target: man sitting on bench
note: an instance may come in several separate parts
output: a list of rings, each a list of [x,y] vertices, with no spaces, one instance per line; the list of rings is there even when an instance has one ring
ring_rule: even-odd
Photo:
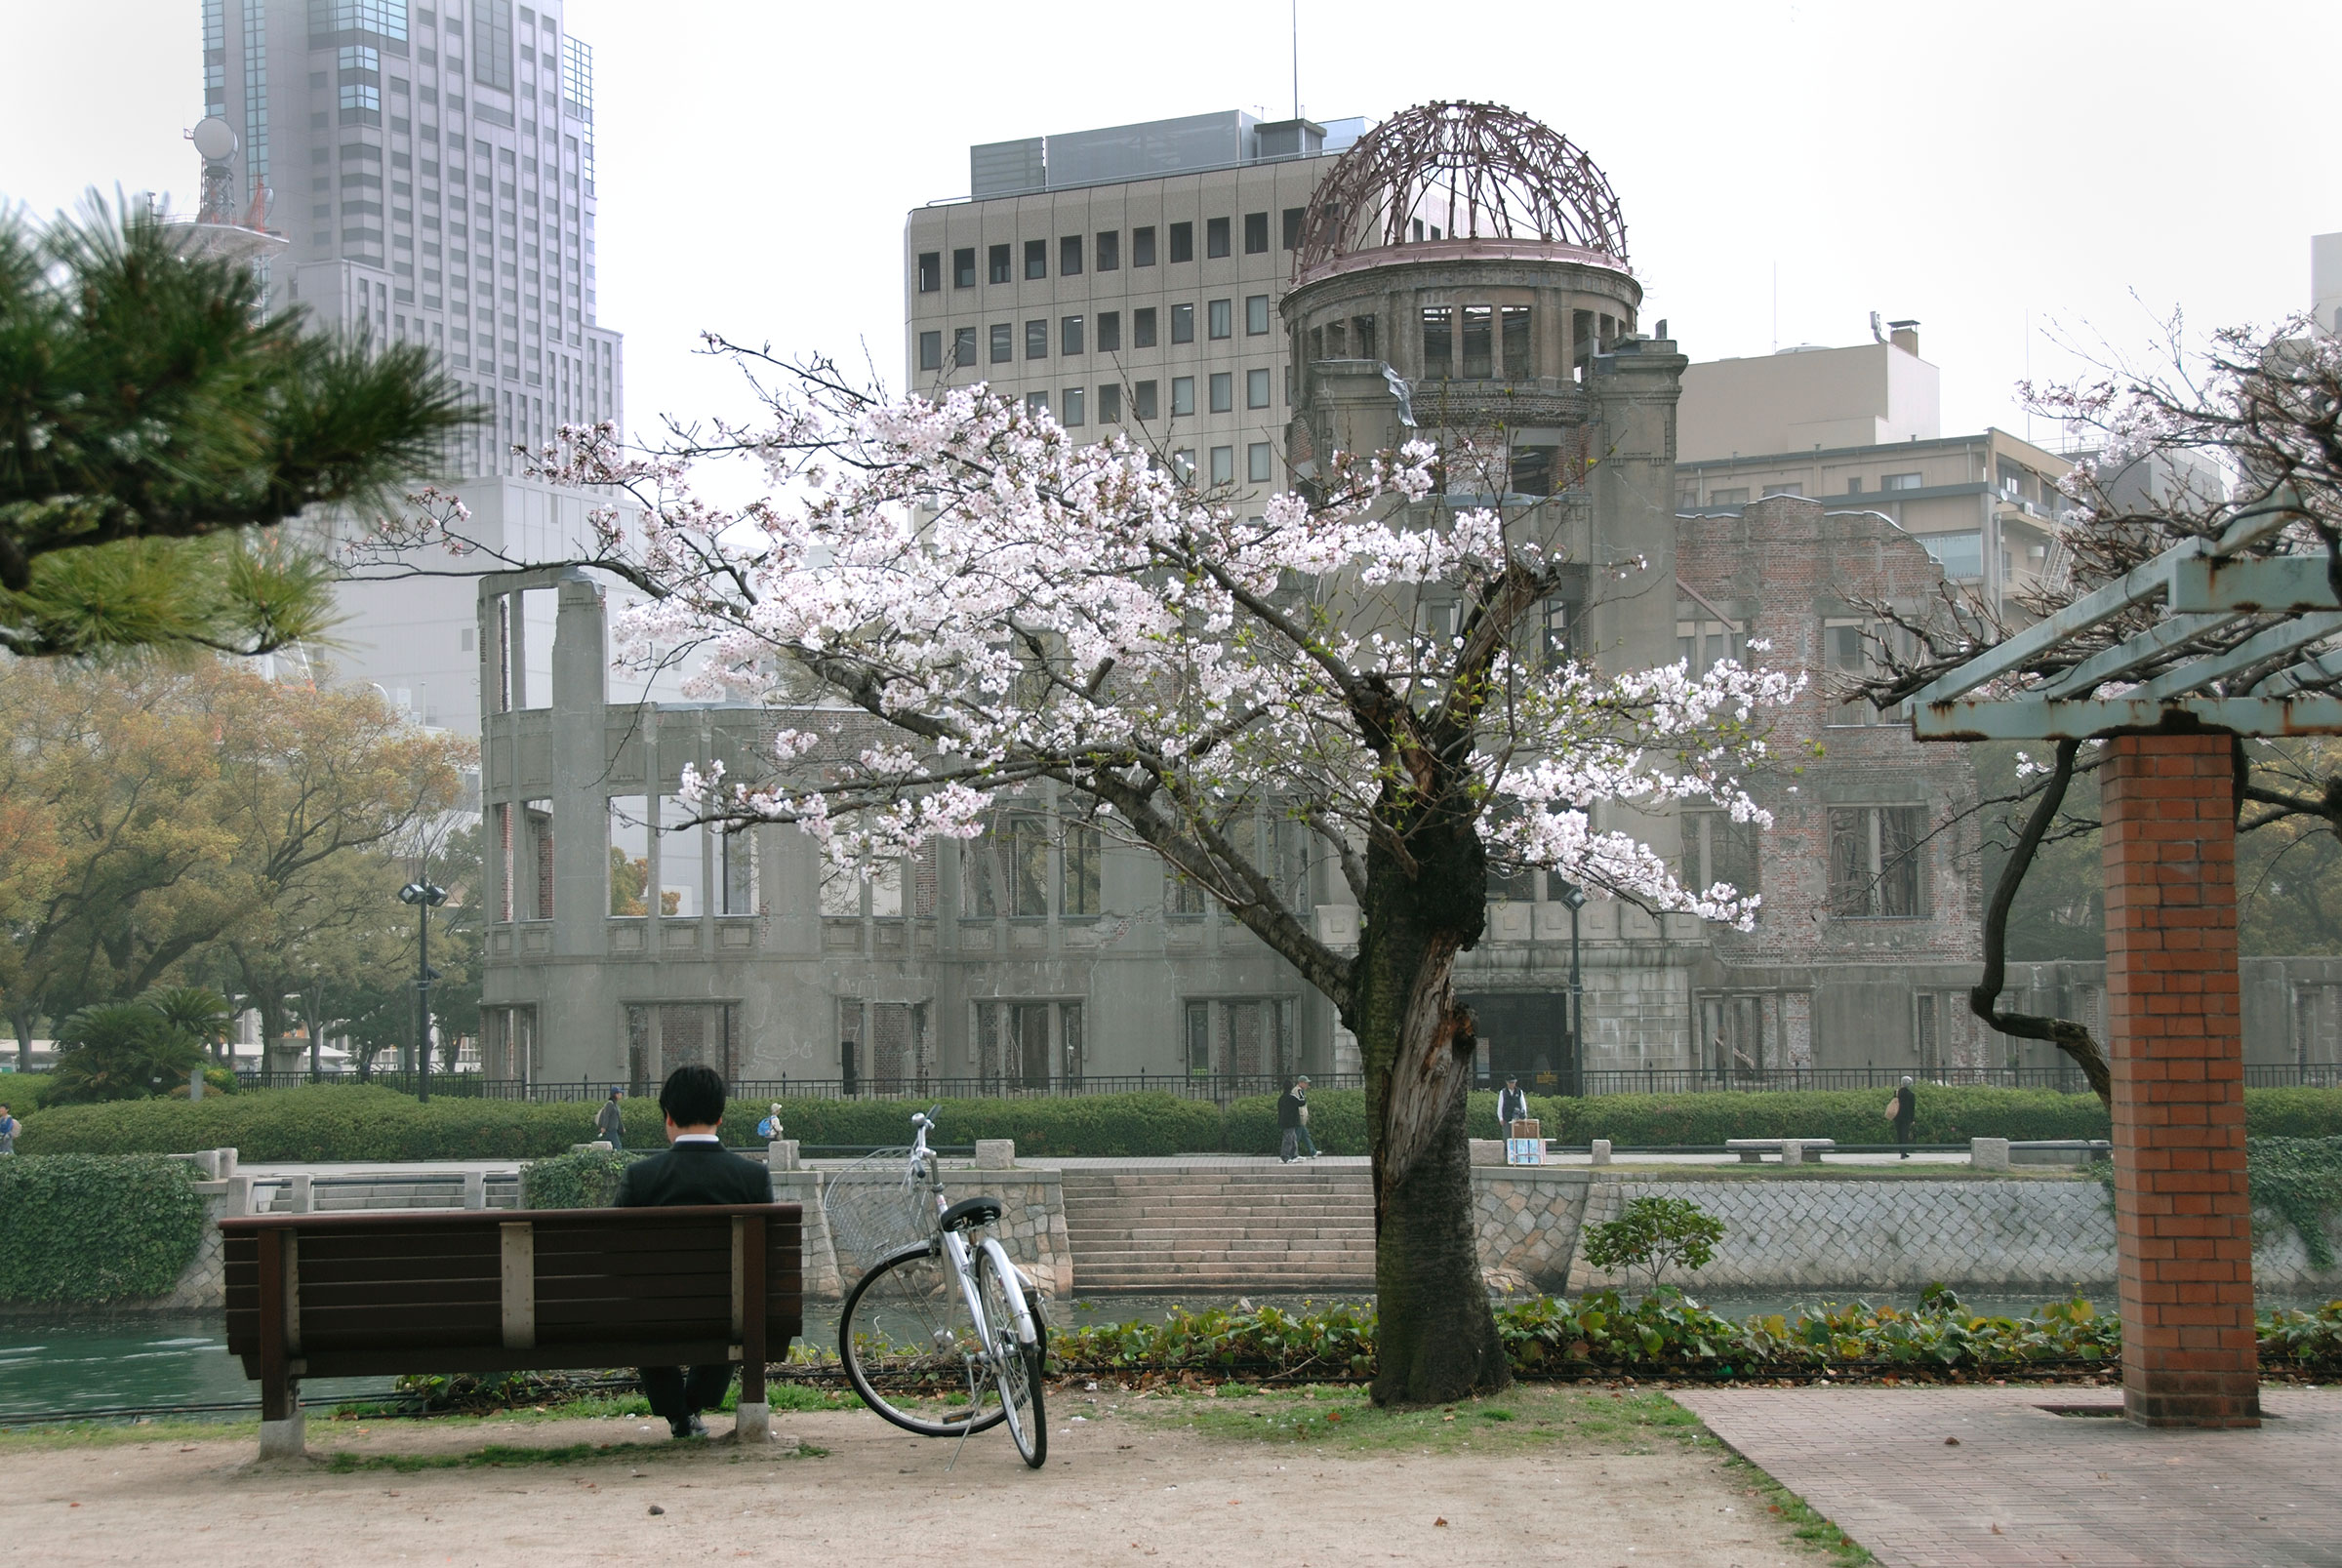
[[[616,1201],[619,1207],[768,1203],[774,1201],[768,1169],[723,1149],[717,1135],[727,1097],[722,1077],[708,1066],[696,1065],[679,1067],[667,1077],[659,1097],[670,1149],[632,1164],[622,1176]],[[640,1367],[642,1388],[655,1413],[666,1420],[675,1438],[707,1436],[699,1412],[718,1406],[729,1386],[733,1371],[729,1363],[691,1367]]]

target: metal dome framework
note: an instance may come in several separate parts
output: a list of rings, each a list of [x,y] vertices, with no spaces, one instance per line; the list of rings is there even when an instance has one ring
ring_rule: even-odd
[[[1418,221],[1446,240],[1511,240],[1572,247],[1627,265],[1626,231],[1618,201],[1604,174],[1584,150],[1540,122],[1499,104],[1442,101],[1406,109],[1359,139],[1319,184],[1304,219],[1294,276],[1302,280],[1357,253],[1411,245]]]

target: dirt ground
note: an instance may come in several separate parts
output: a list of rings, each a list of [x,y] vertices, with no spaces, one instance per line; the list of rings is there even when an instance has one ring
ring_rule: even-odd
[[[14,1438],[0,1448],[0,1536],[18,1561],[70,1564],[148,1560],[293,1566],[365,1561],[499,1565],[677,1558],[774,1558],[801,1564],[867,1563],[905,1550],[1053,1564],[1348,1565],[1374,1562],[1759,1568],[1818,1564],[1719,1447],[1671,1405],[1640,1395],[1672,1427],[1603,1427],[1603,1394],[1518,1389],[1497,1405],[1383,1427],[1358,1404],[1348,1427],[1324,1420],[1334,1400],[1132,1395],[1110,1389],[1054,1394],[1047,1467],[1028,1471],[1003,1431],[953,1443],[910,1437],[863,1411],[775,1412],[782,1441],[750,1453],[725,1444],[668,1444],[660,1425],[636,1418],[308,1423],[308,1462],[256,1464],[252,1434]]]

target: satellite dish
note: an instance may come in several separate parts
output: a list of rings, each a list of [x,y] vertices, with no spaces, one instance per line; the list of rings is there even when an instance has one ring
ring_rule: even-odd
[[[193,128],[190,138],[196,149],[205,160],[212,162],[225,162],[237,150],[238,139],[226,120],[217,117],[208,117]]]

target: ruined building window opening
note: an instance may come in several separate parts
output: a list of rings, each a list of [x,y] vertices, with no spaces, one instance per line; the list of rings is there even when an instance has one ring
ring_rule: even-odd
[[[1522,444],[1512,448],[1509,456],[1507,488],[1510,493],[1532,498],[1546,498],[1555,493],[1558,452],[1554,446]]]
[[[520,888],[514,900],[521,920],[551,920],[554,912],[554,824],[552,802],[548,797],[522,801],[519,853]]]
[[[869,1049],[868,1055],[868,1087],[880,1093],[924,1089],[934,1070],[930,1004],[923,1002],[874,1002],[869,1005]]]
[[[1495,374],[1493,325],[1493,308],[1487,305],[1467,305],[1462,308],[1462,378],[1468,380],[1490,380]]]
[[[513,918],[514,826],[511,816],[512,808],[508,803],[498,803],[493,807],[495,849],[500,875],[493,920],[509,923]]]
[[[1506,305],[1499,309],[1504,377],[1509,380],[1528,380],[1536,375],[1531,347],[1530,307],[1523,305]]]
[[[1210,1005],[1204,1002],[1187,1002],[1183,1008],[1183,1051],[1185,1070],[1191,1076],[1207,1076],[1212,1069],[1211,1049]]]
[[[1451,305],[1422,306],[1422,374],[1425,379],[1443,380],[1453,377],[1454,309]]]
[[[659,912],[663,917],[695,918],[708,911],[705,885],[707,833],[704,824],[696,821],[698,807],[676,795],[662,795],[659,802],[661,834],[658,864]]]
[[[1735,823],[1725,811],[1685,812],[1682,819],[1682,845],[1678,878],[1687,888],[1704,891],[1719,883],[1728,884],[1743,895],[1760,892],[1757,830],[1754,824]]]
[[[1837,699],[1826,708],[1825,722],[1832,727],[1893,726],[1910,722],[1910,704],[1899,704],[1881,711],[1860,690],[1860,682],[1883,673],[1882,646],[1906,658],[1917,652],[1916,638],[1904,627],[1853,618],[1826,618],[1823,628],[1825,671],[1830,695]]]
[[[904,914],[904,863],[899,859],[890,859],[877,864],[868,880],[869,910],[872,918],[890,920],[901,919]]]
[[[1829,894],[1832,913],[1842,918],[1918,918],[1926,914],[1926,885],[1921,841],[1925,828],[1925,807],[1914,805],[1833,807],[1827,812],[1830,838]]]
[[[1712,619],[1684,619],[1677,623],[1677,657],[1696,679],[1722,661],[1743,661],[1746,648],[1746,631],[1739,623],[1721,622]]]
[[[924,841],[910,858],[909,874],[910,890],[912,918],[931,919],[938,913],[940,847],[935,839]]]
[[[1166,867],[1164,889],[1164,911],[1167,918],[1177,923],[1198,920],[1205,911],[1204,894],[1199,885],[1180,871]]]
[[[1078,824],[1069,826],[1063,839],[1060,912],[1063,918],[1094,918],[1101,913],[1103,840],[1098,828]]]
[[[1931,992],[1918,992],[1914,994],[1915,1031],[1918,1067],[1922,1073],[1931,1073],[1942,1065],[1941,1019],[1939,1015],[1939,995]]]
[[[491,1006],[482,1009],[481,1022],[480,1071],[484,1078],[535,1082],[542,1073],[542,1054],[534,1006]]]
[[[682,1066],[698,1065],[712,1067],[729,1081],[735,1077],[739,1054],[737,1036],[738,1007],[731,1003],[685,1002],[630,1004],[626,1008],[628,1054],[628,1079],[636,1094],[655,1093],[667,1076]]]
[[[643,795],[612,796],[608,801],[609,916],[623,918],[642,918],[649,914],[650,842],[649,799]]]
[[[864,880],[856,869],[825,863],[822,867],[818,901],[819,912],[824,918],[860,920],[864,905]]]

